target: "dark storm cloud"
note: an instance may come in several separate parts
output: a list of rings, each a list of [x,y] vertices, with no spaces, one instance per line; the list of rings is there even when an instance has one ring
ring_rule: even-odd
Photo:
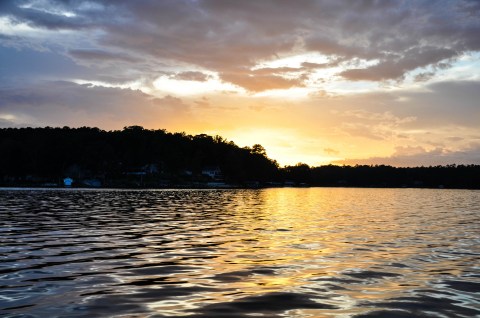
[[[306,1],[269,0],[255,1],[208,0],[189,1],[185,0],[154,1],[150,0],[125,1],[66,1],[54,0],[39,2],[38,1],[2,1],[0,15],[9,17],[14,23],[23,22],[36,27],[57,30],[61,29],[80,30],[87,28],[101,30],[102,34],[95,38],[95,44],[101,48],[87,52],[74,47],[69,48],[75,58],[83,59],[122,58],[115,51],[130,52],[132,56],[141,56],[145,59],[168,61],[190,65],[218,72],[222,79],[255,91],[274,88],[284,88],[300,84],[273,74],[257,74],[255,88],[251,83],[253,73],[246,72],[238,73],[238,69],[250,69],[261,60],[266,60],[298,48],[323,54],[337,60],[344,60],[350,68],[339,74],[347,79],[379,81],[403,78],[409,71],[428,66],[434,66],[443,61],[453,60],[465,52],[480,50],[480,23],[478,1],[425,1],[421,2],[399,1]],[[376,65],[363,68],[353,66],[358,59],[377,61]],[[134,68],[135,61],[129,61]]]

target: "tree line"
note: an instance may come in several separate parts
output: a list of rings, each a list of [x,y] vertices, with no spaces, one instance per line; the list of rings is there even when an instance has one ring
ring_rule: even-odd
[[[164,129],[156,130],[145,129],[140,126],[130,126],[120,130],[107,131],[89,127],[71,128],[67,127],[59,128],[48,127],[40,128],[0,128],[0,186],[34,186],[61,184],[62,178],[71,177],[81,186],[81,180],[96,179],[104,186],[139,186],[152,187],[192,185],[215,181],[238,186],[279,186],[283,185],[304,186],[414,187],[480,188],[480,165],[455,165],[427,167],[400,168],[382,165],[368,166],[340,166],[330,165],[313,167],[303,164],[282,167],[274,160],[268,158],[264,148],[258,144],[248,147],[241,147],[219,136],[211,136],[203,134],[195,135],[168,132]],[[221,175],[214,179],[204,173],[209,166],[221,171]]]

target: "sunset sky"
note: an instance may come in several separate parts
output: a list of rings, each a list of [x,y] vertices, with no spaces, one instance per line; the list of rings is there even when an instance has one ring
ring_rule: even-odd
[[[480,164],[480,1],[429,1],[199,0],[77,0],[24,0],[12,1],[0,0],[0,127],[49,126],[94,126],[109,130],[132,125],[191,134],[220,135],[240,146],[263,145],[269,156],[283,165],[303,162],[310,165],[335,164],[385,164],[404,166],[471,163]]]

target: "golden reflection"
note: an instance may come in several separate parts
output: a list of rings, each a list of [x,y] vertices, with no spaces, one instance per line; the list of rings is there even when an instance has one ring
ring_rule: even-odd
[[[344,196],[343,190],[335,189],[319,191],[315,189],[270,189],[259,191],[247,191],[238,196],[232,208],[229,221],[231,225],[214,231],[211,236],[226,241],[221,245],[222,253],[208,262],[200,275],[176,274],[175,281],[188,281],[193,284],[203,284],[207,281],[216,286],[225,285],[216,292],[203,293],[204,302],[227,302],[236,298],[232,291],[240,292],[246,296],[262,294],[278,291],[293,290],[307,286],[314,288],[321,288],[323,283],[314,281],[320,277],[337,277],[345,271],[368,269],[372,264],[355,260],[359,253],[353,249],[354,245],[372,239],[369,227],[355,225],[356,218],[364,218],[365,214],[351,216],[345,213],[341,200]],[[385,262],[389,254],[381,249],[365,251],[369,256],[365,258],[376,262],[380,259]],[[357,297],[348,293],[352,298],[361,299],[365,297],[375,298],[375,294],[369,295],[369,290],[362,286],[365,291],[364,297],[362,291],[355,291]],[[358,198],[358,207],[368,209],[365,199]],[[389,287],[393,296],[395,289],[402,290],[394,285]],[[378,286],[379,290],[385,286]],[[373,212],[367,210],[363,213]]]
[[[401,222],[404,207],[409,201],[395,190],[379,189],[302,188],[298,189],[273,189],[226,192],[219,195],[220,209],[206,214],[201,209],[191,213],[182,220],[185,233],[172,232],[171,251],[158,256],[164,261],[179,262],[192,268],[173,273],[166,281],[184,286],[201,286],[207,288],[200,293],[188,296],[183,302],[181,297],[174,303],[160,301],[150,304],[151,308],[177,314],[210,304],[229,302],[246,297],[276,292],[295,292],[328,295],[323,301],[339,307],[333,314],[320,310],[324,316],[365,312],[366,308],[357,306],[362,301],[376,301],[405,296],[413,282],[421,282],[418,286],[427,284],[428,279],[420,272],[405,269],[426,266],[414,257],[422,251],[423,246],[415,241],[416,226]],[[210,247],[191,251],[191,235],[188,231],[207,221],[218,222],[208,231],[195,233],[195,244]],[[294,310],[305,318],[312,310]],[[441,264],[431,263],[429,269],[442,268]],[[314,317],[321,317],[317,309]],[[339,292],[331,286],[342,288]]]

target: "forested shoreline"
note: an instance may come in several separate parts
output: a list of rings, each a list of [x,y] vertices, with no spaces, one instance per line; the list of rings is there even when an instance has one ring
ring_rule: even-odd
[[[145,129],[139,126],[130,126],[121,130],[107,131],[92,127],[68,128],[0,128],[0,186],[7,187],[17,186],[22,187],[62,187],[64,178],[72,178],[74,187],[127,187],[137,188],[194,187],[258,187],[281,186],[331,186],[354,187],[411,187],[480,189],[480,165],[456,165],[402,168],[383,165],[339,166],[331,165],[312,167],[300,163],[294,166],[280,167],[275,160],[268,158],[264,148],[259,144],[243,148],[219,136],[197,135]]]

